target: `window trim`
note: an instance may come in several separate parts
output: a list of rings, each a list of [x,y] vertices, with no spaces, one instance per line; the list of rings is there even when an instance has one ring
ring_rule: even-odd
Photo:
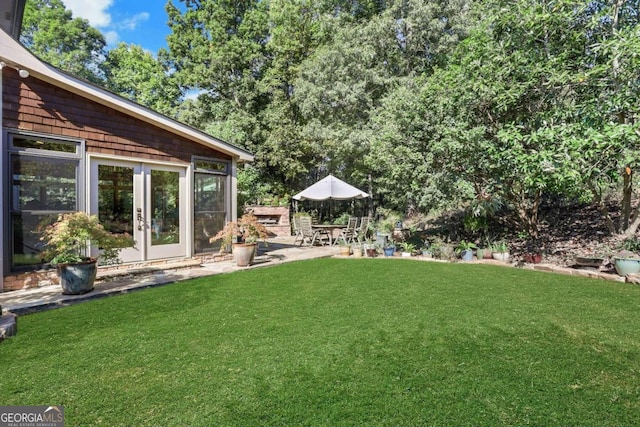
[[[76,175],[76,211],[84,211],[86,205],[85,196],[86,181],[85,172],[85,152],[86,146],[85,139],[18,130],[16,129],[4,129],[4,143],[2,149],[2,190],[4,194],[2,199],[3,203],[3,228],[5,232],[2,239],[3,247],[3,274],[34,270],[42,267],[41,264],[16,268],[13,264],[14,235],[12,217],[15,212],[22,212],[22,209],[15,211],[12,196],[13,179],[11,163],[13,156],[41,159],[77,160]],[[75,153],[70,153],[51,150],[45,150],[14,146],[14,140],[18,138],[26,139],[30,138],[57,143],[63,142],[76,144]]]
[[[215,251],[215,247],[210,250],[196,251],[195,233],[196,229],[195,224],[197,210],[195,188],[196,174],[211,175],[211,176],[224,177],[225,180],[224,185],[225,191],[224,214],[226,223],[232,215],[231,208],[231,196],[232,160],[201,156],[192,156],[191,189],[190,189],[192,212],[191,216],[192,228],[190,235],[193,253],[199,255],[210,253]],[[224,170],[197,169],[197,163],[199,161],[222,164],[225,166]]]
[[[212,158],[199,156],[192,156],[193,172],[196,173],[201,173],[217,175],[222,175],[229,176],[231,175],[230,171],[231,161],[227,159]],[[219,171],[215,171],[206,169],[201,169],[197,168],[197,161],[221,164],[225,166],[224,170]]]

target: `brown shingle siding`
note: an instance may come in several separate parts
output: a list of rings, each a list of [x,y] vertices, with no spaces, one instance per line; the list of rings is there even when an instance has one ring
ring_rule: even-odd
[[[63,89],[54,87],[33,77],[22,79],[6,75],[4,112],[5,126],[55,135],[86,139],[87,152],[124,156],[130,156],[153,160],[190,163],[191,155],[195,155],[229,159],[229,157],[217,151],[194,142],[115,110],[73,94]]]

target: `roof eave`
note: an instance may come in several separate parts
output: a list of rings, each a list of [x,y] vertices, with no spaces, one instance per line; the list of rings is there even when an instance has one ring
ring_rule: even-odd
[[[150,109],[69,74],[37,58],[23,46],[0,29],[0,52],[12,52],[13,56],[4,53],[0,54],[0,60],[13,67],[27,70],[31,76],[97,103],[103,105],[170,132],[214,149],[237,159],[238,162],[254,162],[254,156],[249,152],[241,148],[191,127]]]

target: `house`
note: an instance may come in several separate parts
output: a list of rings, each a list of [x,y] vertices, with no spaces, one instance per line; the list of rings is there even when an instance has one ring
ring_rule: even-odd
[[[0,267],[0,292],[38,286],[51,280],[52,275],[44,267],[38,229],[64,212],[83,211],[97,215],[110,231],[131,233],[136,245],[121,252],[122,263],[135,266],[175,259],[188,259],[214,250],[208,240],[229,220],[235,220],[238,164],[253,161],[253,156],[248,152],[66,73],[38,59],[8,33],[3,25],[0,29],[0,98],[2,207],[0,211],[0,240],[2,244],[2,263]]]

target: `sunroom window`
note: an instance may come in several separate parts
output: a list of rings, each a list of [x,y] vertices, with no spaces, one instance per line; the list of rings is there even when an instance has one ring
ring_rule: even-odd
[[[77,142],[19,135],[10,135],[9,172],[11,178],[9,195],[10,217],[10,266],[12,271],[28,269],[46,262],[42,255],[43,246],[40,240],[41,230],[56,219],[60,213],[74,212],[80,209],[80,167],[82,142]]]
[[[206,159],[195,159],[194,164],[194,241],[196,254],[220,249],[220,242],[209,242],[210,238],[223,228],[227,217],[226,207],[227,203],[227,196],[228,162]]]

